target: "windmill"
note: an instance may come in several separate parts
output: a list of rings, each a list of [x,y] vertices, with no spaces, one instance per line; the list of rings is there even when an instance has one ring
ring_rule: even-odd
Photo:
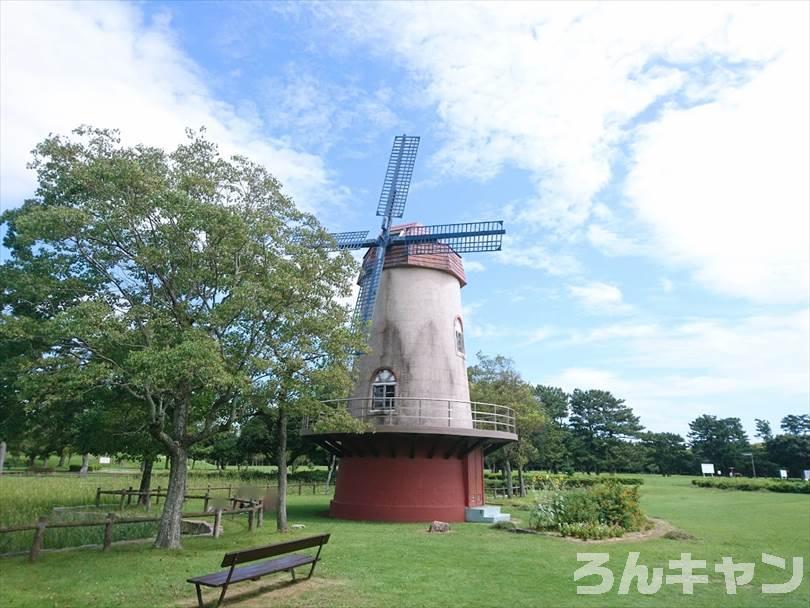
[[[514,413],[509,407],[471,402],[466,367],[461,290],[467,283],[460,253],[500,251],[504,231],[502,221],[425,225],[417,224],[391,225],[403,215],[420,138],[404,135],[395,137],[377,209],[382,221],[379,236],[369,239],[367,231],[334,233],[315,246],[343,249],[367,249],[358,281],[360,288],[352,323],[366,325],[369,349],[355,359],[356,381],[350,398],[327,403],[333,407],[345,408],[351,416],[366,424],[367,432],[347,432],[339,426],[305,419],[301,434],[341,459],[340,470],[330,511],[334,517],[386,521],[497,521],[509,516],[484,505],[483,456],[516,439]]]
[[[387,250],[392,247],[408,247],[411,252],[421,255],[445,251],[449,248],[456,253],[488,252],[501,250],[502,236],[505,232],[502,221],[489,221],[438,225],[420,226],[406,234],[395,234],[391,231],[393,219],[403,217],[420,138],[403,134],[395,137],[375,215],[382,217],[380,234],[374,239],[367,239],[369,231],[357,231],[330,233],[335,248],[345,250],[369,248],[375,250],[374,264],[364,264],[359,282],[360,289],[353,317],[355,324],[371,321]],[[330,245],[326,241],[323,246]]]

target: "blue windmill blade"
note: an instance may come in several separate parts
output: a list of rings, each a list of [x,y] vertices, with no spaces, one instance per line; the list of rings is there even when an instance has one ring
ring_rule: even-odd
[[[402,217],[407,197],[420,138],[416,136],[401,135],[395,137],[377,210],[377,216]]]
[[[445,252],[450,248],[457,253],[483,252],[498,251],[502,248],[502,238],[505,233],[502,221],[469,222],[468,223],[420,226],[411,229],[410,233],[403,236],[392,239],[392,244],[409,244],[411,254],[424,254]]]
[[[381,277],[385,254],[385,247],[377,247],[374,258],[365,260],[361,270],[360,287],[352,321],[353,325],[357,326],[372,319],[375,303]]]
[[[369,246],[367,238],[369,231],[350,231],[352,232],[329,233],[329,236],[333,239],[337,249],[357,249]]]

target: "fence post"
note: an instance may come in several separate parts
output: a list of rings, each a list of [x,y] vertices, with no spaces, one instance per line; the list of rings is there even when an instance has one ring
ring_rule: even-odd
[[[254,521],[255,507],[248,512],[248,528],[251,533],[254,529]]]
[[[148,488],[145,494],[145,502],[146,510],[148,513],[151,509],[151,486],[149,490]]]
[[[298,494],[299,496],[302,495],[302,483],[303,482],[299,481],[298,488]]]
[[[115,514],[111,512],[107,515],[107,520],[105,524],[103,540],[103,551],[106,551],[110,549],[112,542],[112,529],[114,521]]]
[[[120,490],[121,497],[120,500],[119,510],[123,510],[124,504],[126,497],[126,491],[124,490]]]
[[[204,502],[203,511],[206,512],[208,511],[209,502],[210,494],[210,483],[209,485],[204,498]]]
[[[158,506],[159,504],[161,491],[161,487],[160,484],[157,488],[156,499],[155,505]]]
[[[264,503],[260,502],[258,507],[257,516],[258,514],[257,523],[257,527],[262,527],[263,525],[263,504]]]
[[[133,488],[131,485],[128,489],[127,494],[127,506],[129,506],[131,505],[132,493]]]
[[[221,532],[222,518],[222,508],[218,507],[215,511],[214,526],[213,534],[214,538],[219,538]]]
[[[228,498],[230,499],[231,497],[232,487],[230,483],[227,488],[228,492]]]
[[[97,486],[97,490],[95,500],[95,505],[97,508],[100,504],[100,499],[102,488]]]
[[[42,516],[37,520],[36,528],[29,556],[29,561],[34,562],[38,557],[43,545],[44,535],[47,524],[47,517]]]

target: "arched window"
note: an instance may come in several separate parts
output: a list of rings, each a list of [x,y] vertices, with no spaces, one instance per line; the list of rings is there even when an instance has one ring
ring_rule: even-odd
[[[464,338],[462,320],[458,317],[456,317],[454,323],[455,346],[457,354],[461,356],[465,356]]]
[[[396,378],[391,370],[383,369],[378,371],[372,381],[371,398],[371,410],[390,410],[394,408],[394,399],[396,395]]]

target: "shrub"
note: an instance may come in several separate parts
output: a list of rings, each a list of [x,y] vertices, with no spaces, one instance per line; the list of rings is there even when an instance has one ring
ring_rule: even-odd
[[[637,485],[625,486],[619,483],[602,483],[589,488],[563,491],[561,482],[557,481],[554,489],[548,492],[536,505],[530,514],[529,523],[536,530],[558,530],[561,534],[586,538],[604,538],[600,534],[605,534],[621,530],[621,532],[639,530],[644,526],[645,518],[640,507]]]
[[[768,491],[780,493],[801,493],[810,494],[810,483],[801,481],[776,480],[762,479],[736,480],[729,478],[702,478],[692,480],[692,484],[698,487],[726,490],[749,491]]]
[[[609,525],[616,525],[628,531],[641,529],[645,520],[639,504],[638,486],[623,486],[617,483],[607,483],[595,486],[591,492],[593,499],[596,503],[600,521]]]
[[[583,522],[577,522],[575,523],[565,523],[560,525],[559,530],[562,536],[566,536],[578,538],[584,540],[598,540],[607,538],[622,537],[625,531],[619,526],[599,523]]]

